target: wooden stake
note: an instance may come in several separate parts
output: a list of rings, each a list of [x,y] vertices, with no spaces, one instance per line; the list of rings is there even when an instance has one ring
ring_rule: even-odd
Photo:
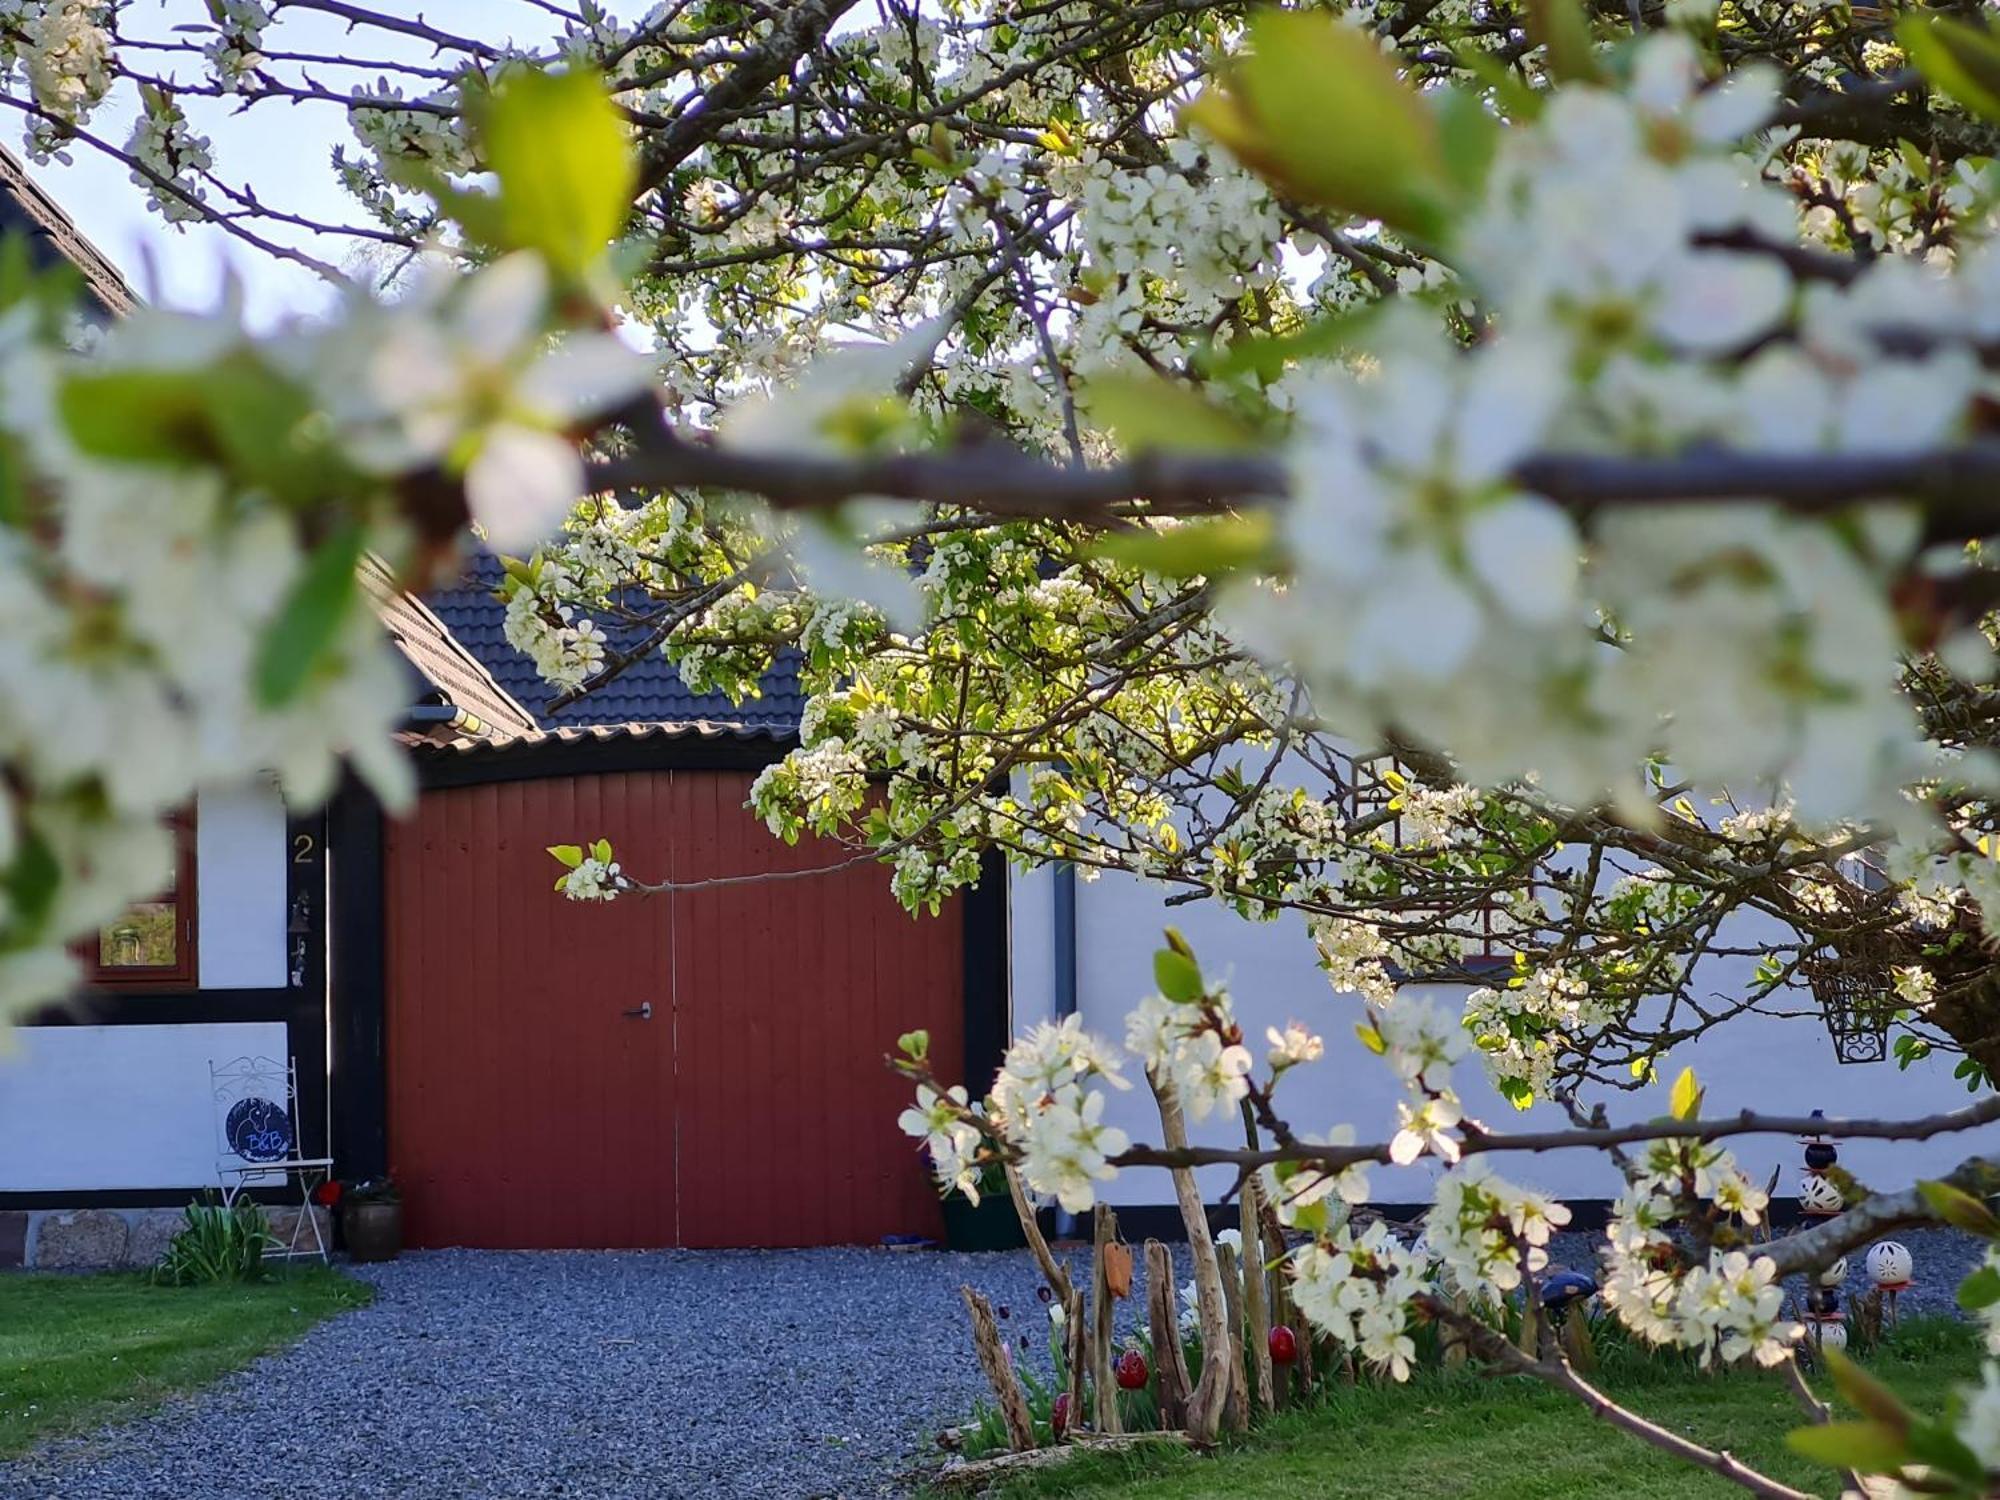
[[[1011,1447],[1018,1452],[1036,1447],[1033,1422],[1026,1396],[1014,1371],[1010,1354],[1000,1335],[989,1301],[967,1285],[961,1285],[961,1295],[972,1319],[975,1348],[985,1374],[996,1396]]]
[[[1098,1433],[1108,1435],[1123,1432],[1114,1373],[1115,1317],[1116,1294],[1107,1270],[1108,1253],[1114,1249],[1119,1250],[1117,1217],[1110,1207],[1100,1202],[1095,1207],[1093,1248],[1092,1309],[1092,1340],[1093,1366],[1091,1374],[1095,1396],[1095,1426]],[[1124,1252],[1124,1284],[1129,1293],[1129,1252]]]
[[[1244,1179],[1239,1206],[1239,1221],[1243,1252],[1242,1275],[1246,1329],[1245,1338],[1250,1368],[1254,1375],[1256,1409],[1268,1413],[1275,1409],[1273,1364],[1269,1341],[1270,1320],[1259,1205],[1262,1190],[1255,1174]]]
[[[1232,1432],[1247,1432],[1249,1424],[1249,1400],[1243,1342],[1242,1293],[1234,1251],[1223,1245],[1218,1247],[1218,1261],[1225,1301],[1228,1337],[1226,1350],[1204,1349],[1204,1361],[1226,1356],[1230,1365],[1230,1383],[1223,1413],[1224,1425]]]
[[[1187,1422],[1187,1397],[1190,1384],[1179,1331],[1176,1286],[1171,1256],[1166,1246],[1156,1239],[1145,1242],[1146,1287],[1154,1357],[1154,1375],[1162,1430],[1184,1429]]]

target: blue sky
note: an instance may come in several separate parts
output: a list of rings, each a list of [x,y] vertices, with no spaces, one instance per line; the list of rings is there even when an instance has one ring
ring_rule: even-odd
[[[81,144],[72,147],[73,164],[29,167],[100,249],[124,270],[143,296],[186,307],[213,304],[226,266],[234,267],[244,284],[250,318],[259,325],[325,305],[325,285],[311,272],[255,251],[210,224],[171,228],[146,206],[145,197],[122,165]],[[219,176],[234,184],[249,183],[266,203],[312,218],[353,221],[359,212],[339,186],[328,161],[333,144],[352,140],[340,106],[269,101],[241,114],[223,101],[192,99],[186,108],[194,128],[212,138]],[[511,35],[525,45],[545,45],[558,28],[554,17],[516,0],[378,0],[380,10],[421,16],[442,30],[497,43]],[[267,42],[289,49],[350,56],[356,45],[337,18],[291,10],[267,34]],[[200,0],[165,0],[159,12],[135,6],[127,22],[151,36],[167,36],[170,26],[205,16]],[[259,225],[269,238],[312,249],[321,259],[340,264],[354,242],[314,237],[303,231]],[[101,111],[90,123],[95,134],[121,145],[131,127],[130,103]],[[386,60],[428,57],[421,45],[368,34],[367,51]],[[610,7],[616,14],[638,14],[647,6],[630,0]],[[326,72],[323,83],[345,87],[360,79]],[[6,144],[18,150],[19,134],[12,127]]]

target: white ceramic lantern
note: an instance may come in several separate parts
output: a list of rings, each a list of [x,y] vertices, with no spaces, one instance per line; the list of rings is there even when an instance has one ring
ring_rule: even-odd
[[[1910,1251],[1899,1242],[1883,1241],[1870,1248],[1866,1260],[1866,1268],[1872,1280],[1879,1286],[1885,1288],[1898,1288],[1910,1283],[1913,1269],[1913,1258]]]
[[[1847,1347],[1848,1337],[1845,1321],[1825,1321],[1818,1324],[1818,1340],[1820,1348],[1841,1351]]]
[[[1837,1287],[1844,1283],[1848,1269],[1848,1259],[1843,1255],[1819,1273],[1817,1278],[1820,1285],[1830,1287]]]
[[[1815,1214],[1837,1214],[1844,1206],[1844,1198],[1839,1188],[1827,1177],[1813,1172],[1802,1176],[1800,1187],[1800,1203],[1802,1211]]]

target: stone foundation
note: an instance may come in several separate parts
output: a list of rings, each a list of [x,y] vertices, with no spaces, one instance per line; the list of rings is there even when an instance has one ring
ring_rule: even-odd
[[[157,1262],[184,1221],[179,1208],[98,1208],[59,1210],[0,1210],[0,1269],[74,1270],[149,1267]],[[283,1246],[289,1243],[301,1210],[297,1205],[266,1207],[271,1232]],[[314,1207],[323,1238],[331,1247],[333,1228],[330,1211]],[[309,1226],[301,1237],[305,1249],[313,1245]]]

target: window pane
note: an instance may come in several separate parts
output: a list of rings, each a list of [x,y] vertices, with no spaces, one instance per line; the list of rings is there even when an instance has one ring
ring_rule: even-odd
[[[99,964],[105,970],[176,967],[179,957],[179,927],[177,906],[169,901],[139,904],[99,931]]]

